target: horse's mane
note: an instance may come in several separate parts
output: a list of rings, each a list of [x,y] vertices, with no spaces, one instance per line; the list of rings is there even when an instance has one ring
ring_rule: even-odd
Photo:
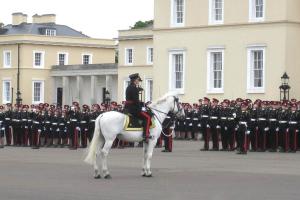
[[[150,106],[155,106],[164,102],[169,98],[167,97],[173,96],[177,97],[178,96],[178,92],[172,91],[170,92],[169,92],[164,95],[157,100],[151,103]]]

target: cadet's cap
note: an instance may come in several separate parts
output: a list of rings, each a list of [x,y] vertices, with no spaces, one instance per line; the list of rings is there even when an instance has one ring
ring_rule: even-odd
[[[132,80],[134,80],[138,79],[139,81],[143,81],[142,80],[139,75],[139,73],[135,73],[130,75],[129,74],[129,78]]]

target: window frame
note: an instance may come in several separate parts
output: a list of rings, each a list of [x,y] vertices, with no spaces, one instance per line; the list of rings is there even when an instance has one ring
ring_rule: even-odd
[[[43,80],[36,79],[32,79],[32,104],[35,104],[44,103],[44,98],[45,92],[44,94],[45,85],[45,81]],[[37,83],[41,83],[40,99],[40,101],[35,101],[34,98],[34,84]]]
[[[69,56],[68,52],[57,52],[57,65],[60,65],[59,55],[62,54],[66,55],[65,56],[65,58],[64,65],[68,65],[69,57]]]
[[[126,47],[125,50],[125,60],[124,64],[127,66],[129,66],[133,65],[134,61],[134,48],[132,47]],[[132,56],[131,63],[128,62],[128,58],[129,58],[127,54],[127,51],[131,49],[132,50],[132,54],[131,58]]]
[[[3,50],[3,68],[11,68],[12,66],[12,55],[11,50]],[[10,55],[9,65],[6,64],[6,54],[9,53]]]
[[[183,2],[183,16],[182,23],[178,23],[177,20],[177,14],[176,16],[175,11],[178,11],[175,8],[175,1],[178,1],[176,0],[169,0],[171,1],[170,6],[171,4],[171,8],[170,11],[171,9],[170,23],[170,27],[184,27],[185,25],[186,8],[186,0],[182,0]]]
[[[184,49],[172,49],[174,50],[169,50],[169,91],[175,91],[179,93],[180,94],[184,94],[185,92],[185,77],[186,59],[186,50]],[[183,57],[182,62],[182,87],[180,88],[176,88],[176,86],[174,84],[175,78],[174,80],[175,76],[174,72],[175,72],[173,60],[173,56],[178,54],[182,54]]]
[[[91,53],[82,53],[81,57],[82,59],[82,65],[86,65],[93,64],[93,54]],[[85,55],[89,56],[89,63],[87,64],[84,63],[84,56],[87,56]]]
[[[225,54],[225,48],[222,48],[219,47],[215,48],[209,48],[207,51],[207,94],[220,94],[224,93],[224,74],[225,58],[224,60]],[[214,53],[221,53],[222,55],[222,74],[221,78],[222,78],[221,82],[222,86],[221,88],[214,88],[214,82],[213,71],[212,66],[213,68],[212,58],[212,54]]]
[[[153,99],[153,79],[151,78],[145,78],[145,89],[146,87],[145,96],[145,102],[152,101]],[[152,83],[152,91],[149,90],[150,82],[149,84],[150,80]],[[150,98],[151,96],[151,100]]]
[[[153,58],[154,52],[154,48],[152,47],[147,47],[147,65],[152,65],[153,64],[153,60],[154,56]],[[151,53],[150,49],[152,49],[152,55],[151,57],[150,51]],[[152,61],[150,58],[152,57]]]
[[[44,67],[45,59],[45,51],[34,50],[33,53],[33,68],[44,68],[45,66]],[[40,60],[41,65],[39,66],[40,65],[36,65],[35,60],[35,55],[36,53],[40,53],[41,55],[41,62]]]
[[[54,29],[45,29],[45,35],[48,36],[56,36],[57,31]]]
[[[6,78],[2,79],[2,104],[11,103],[12,99],[11,89],[12,87],[11,83],[11,79],[9,78]],[[9,99],[9,101],[7,101],[6,94],[6,92],[4,88],[5,88],[5,83],[6,83],[9,82],[9,87],[10,85],[9,90],[9,96],[10,94]]]
[[[126,90],[129,84],[130,84],[130,80],[131,79],[128,78],[124,79],[123,84],[123,100],[126,100]]]
[[[215,10],[214,5],[216,0],[209,0],[209,25],[215,25],[224,24],[224,5],[225,1],[223,0],[222,1],[222,20],[216,20]]]
[[[266,0],[262,0],[263,2],[263,8],[262,13],[263,11],[263,16],[261,17],[256,17],[256,6],[255,1],[257,0],[249,0],[249,22],[261,22],[265,21],[266,7]]]
[[[253,94],[258,93],[256,94],[265,93],[266,83],[266,77],[265,73],[266,69],[266,46],[251,46],[247,47],[247,93],[249,94]],[[253,69],[253,65],[252,54],[253,51],[262,51],[263,53],[263,58],[262,65],[263,63],[263,68],[262,73],[263,71],[262,79],[263,77],[262,85],[264,86],[260,87],[254,87],[254,80],[251,80],[255,78],[253,77],[255,76],[251,75]]]

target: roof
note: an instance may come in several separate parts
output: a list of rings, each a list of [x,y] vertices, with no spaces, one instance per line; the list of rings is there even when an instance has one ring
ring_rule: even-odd
[[[88,38],[90,37],[86,35],[69,27],[65,25],[60,25],[53,23],[23,23],[19,25],[11,25],[11,24],[4,26],[0,32],[0,35],[44,35],[43,32],[47,29],[55,29],[56,31],[56,36],[62,36],[79,37]]]

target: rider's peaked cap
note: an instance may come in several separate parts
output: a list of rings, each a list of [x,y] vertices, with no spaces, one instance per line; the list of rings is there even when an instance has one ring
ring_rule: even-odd
[[[133,80],[139,79],[139,81],[143,81],[142,80],[139,75],[139,73],[137,73],[129,75],[129,77],[132,81]]]

